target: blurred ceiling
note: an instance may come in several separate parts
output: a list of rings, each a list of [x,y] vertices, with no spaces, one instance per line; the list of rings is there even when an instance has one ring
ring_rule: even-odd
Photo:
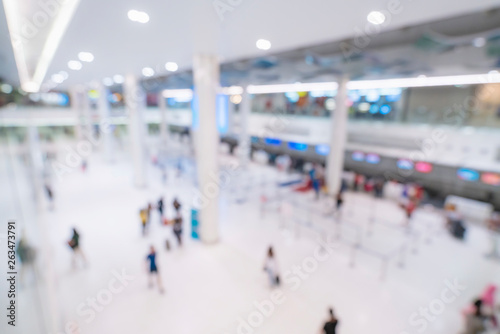
[[[467,67],[476,72],[494,61],[474,48],[447,46],[448,42],[459,44],[463,42],[438,35],[459,36],[498,28],[498,14],[490,9],[500,6],[500,0],[455,1],[399,0],[398,13],[390,16],[381,29],[385,32],[370,37],[368,45],[346,59],[340,51],[340,42],[355,44],[351,39],[357,37],[368,25],[366,18],[371,10],[385,10],[395,1],[377,0],[354,0],[349,3],[329,0],[289,1],[276,0],[230,1],[224,0],[156,1],[110,0],[106,1],[88,0],[79,2],[75,0],[3,0],[17,3],[25,20],[32,21],[34,15],[44,10],[40,4],[58,1],[72,4],[77,9],[73,16],[69,10],[70,22],[50,62],[45,81],[53,74],[63,70],[69,72],[69,77],[59,88],[64,88],[119,74],[131,73],[140,75],[142,68],[148,66],[154,69],[158,75],[166,75],[164,65],[168,60],[178,63],[181,70],[188,70],[191,66],[194,52],[209,52],[218,54],[223,62],[223,82],[232,83],[254,75],[259,81],[322,79],[346,71],[352,72],[354,77],[408,72],[413,73],[433,71],[433,63],[447,65],[451,64],[445,54],[460,58]],[[57,14],[30,40],[25,50],[29,76],[34,76]],[[2,7],[0,19],[0,58],[0,78],[13,83],[17,81],[13,68],[12,46],[6,36],[8,32]],[[439,27],[439,23],[429,32],[424,31],[426,22],[440,21],[469,13],[478,13],[483,18],[493,15],[497,20],[472,18],[465,24],[455,23],[453,27]],[[68,70],[67,62],[76,59],[80,51],[89,51],[96,57],[92,63],[84,63],[80,71]],[[150,21],[145,24],[130,21],[126,15],[131,8],[144,11],[150,15]],[[264,51],[256,49],[255,43],[260,37],[272,41],[272,50]],[[185,73],[171,78],[186,84]],[[217,11],[214,4],[224,3],[226,11]],[[427,40],[421,40],[427,32]],[[292,67],[298,73],[293,75]]]

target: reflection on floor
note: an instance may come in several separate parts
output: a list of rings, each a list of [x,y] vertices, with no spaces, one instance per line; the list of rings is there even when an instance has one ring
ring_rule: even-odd
[[[207,246],[189,237],[190,208],[195,194],[192,177],[177,177],[174,163],[170,168],[165,184],[158,169],[151,166],[148,171],[149,187],[142,189],[133,188],[131,162],[118,156],[113,164],[105,164],[97,154],[91,159],[86,173],[76,170],[54,184],[56,201],[55,210],[41,209],[51,246],[50,257],[55,271],[57,307],[62,312],[59,321],[60,332],[73,333],[64,327],[74,321],[79,324],[81,334],[119,333],[232,334],[318,333],[331,305],[340,319],[339,334],[418,333],[425,329],[425,333],[457,333],[462,325],[461,310],[494,279],[500,285],[500,264],[483,257],[489,247],[487,233],[482,229],[471,225],[466,243],[455,240],[442,231],[442,218],[435,211],[423,209],[416,213],[411,233],[403,227],[404,215],[395,203],[355,193],[347,193],[340,225],[337,216],[327,215],[330,207],[326,200],[314,202],[312,194],[295,194],[284,188],[277,189],[276,182],[294,178],[280,174],[270,167],[251,165],[248,170],[231,176],[221,189],[220,206],[220,243]],[[168,218],[173,216],[172,201],[175,196],[182,202],[185,224],[184,247],[178,248],[170,227],[161,225],[157,212],[153,211],[148,237],[141,237],[139,210],[149,202],[155,203],[160,196],[165,196]],[[268,245],[274,246],[282,277],[281,294],[269,288],[263,264]],[[145,260],[150,244],[157,248],[159,269],[166,292],[162,295],[154,288],[148,288]],[[90,265],[71,268],[71,251],[67,244],[73,226],[80,230],[82,246]],[[460,286],[447,294],[448,302],[442,302],[442,291],[458,281]],[[261,203],[263,193],[268,200],[263,210]],[[174,247],[166,251],[166,239]],[[429,308],[428,316],[420,313]]]

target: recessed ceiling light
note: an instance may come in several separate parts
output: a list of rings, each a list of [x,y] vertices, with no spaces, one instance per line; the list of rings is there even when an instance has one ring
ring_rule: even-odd
[[[482,37],[478,37],[473,40],[473,46],[478,47],[478,48],[482,47],[486,45],[486,39]]]
[[[178,66],[177,63],[173,62],[168,62],[165,64],[165,68],[167,71],[174,72],[178,70]]]
[[[109,77],[107,77],[102,80],[104,85],[107,86],[112,86],[114,83],[113,79]]]
[[[115,75],[114,74],[113,79],[116,84],[120,84],[124,83],[124,77],[121,75]]]
[[[83,67],[82,66],[81,62],[74,60],[72,60],[68,62],[68,67],[69,69],[78,71],[79,70]]]
[[[386,19],[385,15],[382,12],[378,11],[373,11],[369,13],[367,17],[368,22],[369,22],[375,25],[379,25],[384,23]]]
[[[62,76],[64,80],[68,79],[69,75],[68,72],[64,71],[61,71],[57,73]]]
[[[3,84],[1,85],[0,86],[0,91],[6,94],[10,94],[13,90],[13,87],[11,85],[7,84]]]
[[[92,62],[94,59],[94,55],[92,53],[88,52],[80,52],[78,55],[78,57],[81,61],[86,62]]]
[[[147,13],[135,10],[130,10],[128,13],[128,18],[132,21],[134,22],[145,23],[149,22],[149,16]]]
[[[58,74],[54,74],[51,76],[51,80],[55,83],[59,84],[61,83],[65,80],[63,76],[61,74],[57,73]]]
[[[143,68],[142,73],[145,77],[150,77],[154,75],[155,73],[155,72],[152,68],[148,67],[144,67],[146,68]]]
[[[256,43],[257,48],[263,50],[269,50],[271,47],[271,42],[267,40],[263,39],[259,39]]]

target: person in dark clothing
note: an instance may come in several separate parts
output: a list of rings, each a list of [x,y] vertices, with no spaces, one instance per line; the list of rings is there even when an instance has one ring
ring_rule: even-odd
[[[336,329],[338,324],[338,320],[335,316],[332,308],[329,309],[329,314],[330,318],[329,319],[324,325],[321,331],[322,334],[334,334],[336,333]]]
[[[162,196],[158,201],[157,204],[157,208],[159,213],[160,219],[160,223],[163,223],[164,207],[164,201]]]
[[[156,262],[156,252],[154,246],[150,246],[150,252],[146,258],[146,262],[150,261],[149,262],[148,272],[149,274],[149,287],[151,288],[153,285],[153,275],[156,275],[158,288],[159,288],[160,294],[164,292],[160,276]]]
[[[173,231],[177,239],[179,246],[182,246],[182,227],[183,221],[182,217],[178,211],[174,220],[173,229]]]
[[[49,203],[49,209],[52,211],[54,208],[54,197],[52,188],[47,184],[46,183],[44,187]]]
[[[68,244],[71,248],[73,252],[72,264],[74,268],[76,265],[77,256],[79,256],[84,264],[84,265],[88,264],[85,256],[83,252],[80,247],[80,236],[76,229],[74,227],[73,229],[73,234]]]
[[[175,198],[173,202],[173,206],[177,214],[180,211],[181,207],[181,205],[177,198]]]

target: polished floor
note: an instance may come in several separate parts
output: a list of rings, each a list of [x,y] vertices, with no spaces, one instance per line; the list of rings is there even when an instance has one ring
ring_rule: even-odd
[[[220,191],[220,243],[207,245],[191,238],[189,233],[190,211],[195,193],[193,163],[186,150],[179,149],[168,160],[168,175],[165,183],[158,168],[150,165],[148,169],[148,188],[138,189],[132,185],[132,165],[125,153],[117,153],[110,164],[98,153],[91,155],[87,172],[76,169],[62,178],[52,177],[55,196],[54,210],[50,210],[45,198],[37,208],[32,205],[26,168],[20,159],[2,156],[2,184],[14,178],[24,192],[15,197],[5,191],[2,195],[2,217],[22,211],[30,213],[22,218],[27,237],[40,251],[36,279],[27,269],[20,287],[20,333],[37,334],[41,328],[57,328],[60,333],[100,334],[105,333],[137,334],[176,333],[234,334],[319,333],[329,307],[333,307],[340,321],[338,332],[344,334],[458,333],[462,325],[461,312],[488,283],[500,283],[500,263],[483,256],[489,249],[489,236],[481,227],[470,225],[467,242],[459,242],[444,232],[442,215],[431,208],[423,208],[416,212],[409,231],[404,224],[404,216],[397,204],[387,200],[376,200],[364,194],[347,193],[342,215],[330,215],[331,206],[326,199],[315,201],[311,193],[297,193],[275,186],[278,182],[293,180],[296,176],[281,174],[272,168],[253,164],[246,170],[233,174]],[[178,248],[170,226],[161,226],[157,211],[153,212],[147,237],[141,235],[139,210],[149,202],[155,202],[162,195],[166,200],[166,216],[173,217],[172,201],[175,196],[182,202],[185,223],[184,246]],[[145,260],[150,244],[158,250],[158,263],[165,294],[149,287]],[[279,289],[271,289],[263,266],[268,245],[273,245],[277,258],[282,283]],[[82,249],[89,262],[72,265],[72,254],[67,244],[73,226],[80,230]],[[444,302],[442,292],[451,285],[456,287]],[[179,176],[176,168],[178,159],[183,160],[184,172]],[[221,164],[227,164],[231,159],[223,155]],[[10,209],[12,205],[23,206],[24,210]],[[50,310],[57,311],[57,317],[49,316]],[[172,245],[170,251],[165,248],[166,240]],[[262,206],[262,194],[268,201]],[[126,272],[121,281],[115,278]],[[24,199],[14,204],[14,198]],[[71,326],[78,323],[78,331]],[[41,306],[44,314],[38,315]]]

